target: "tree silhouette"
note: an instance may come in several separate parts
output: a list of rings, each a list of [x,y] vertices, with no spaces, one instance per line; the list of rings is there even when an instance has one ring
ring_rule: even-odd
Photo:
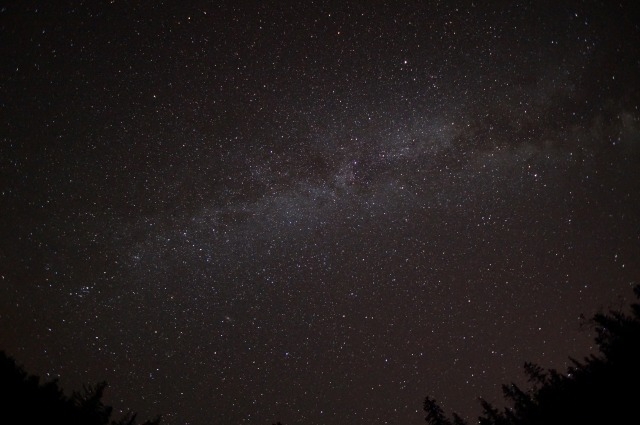
[[[111,420],[113,408],[102,403],[102,398],[107,385],[105,381],[94,386],[85,385],[82,392],[73,392],[70,397],[65,396],[56,379],[40,385],[40,378],[26,373],[22,367],[18,365],[14,359],[6,355],[5,351],[0,351],[0,424],[45,424],[94,425],[136,425],[136,414],[129,413],[119,420]],[[159,425],[160,418],[150,421],[146,421],[142,425]]]
[[[437,403],[435,399],[426,396],[424,403],[424,409],[426,413],[426,421],[431,425],[451,425],[451,422],[447,418],[443,410]]]
[[[481,398],[482,415],[477,419],[481,425],[549,425],[574,423],[587,424],[640,424],[640,415],[637,404],[640,399],[640,304],[632,303],[630,316],[617,311],[611,311],[607,314],[596,314],[591,322],[596,332],[595,341],[600,351],[600,355],[590,355],[581,362],[570,358],[572,364],[564,375],[553,369],[546,370],[532,363],[525,363],[524,370],[532,387],[525,391],[513,383],[502,387],[504,396],[511,406],[500,410]],[[448,425],[452,423],[432,398],[427,397],[424,405],[427,423],[431,425]],[[461,425],[466,422],[454,413],[454,424]],[[640,300],[640,284],[634,287],[635,296]]]

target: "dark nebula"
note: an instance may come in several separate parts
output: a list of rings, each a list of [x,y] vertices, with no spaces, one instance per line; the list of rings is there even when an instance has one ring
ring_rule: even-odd
[[[640,17],[634,1],[505,2],[230,2],[114,1],[9,2],[0,6],[0,347],[45,379],[59,377],[64,388],[77,388],[84,382],[108,381],[107,402],[149,418],[160,413],[165,424],[424,424],[422,401],[427,394],[468,419],[479,414],[478,395],[500,404],[502,382],[518,380],[525,360],[564,370],[570,355],[579,358],[592,350],[592,332],[579,317],[625,304],[640,273]]]

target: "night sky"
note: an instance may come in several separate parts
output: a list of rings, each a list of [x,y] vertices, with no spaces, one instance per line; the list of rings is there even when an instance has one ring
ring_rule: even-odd
[[[501,404],[501,383],[521,380],[524,361],[565,370],[570,355],[581,359],[593,349],[592,331],[579,316],[625,305],[640,274],[640,20],[633,1],[473,2],[301,2],[97,1],[1,2],[0,14],[0,346],[32,372],[72,389],[105,379],[110,384],[105,401],[119,409],[134,409],[145,419],[161,413],[165,424],[424,424],[422,401],[427,394],[468,419],[479,414],[478,395]]]

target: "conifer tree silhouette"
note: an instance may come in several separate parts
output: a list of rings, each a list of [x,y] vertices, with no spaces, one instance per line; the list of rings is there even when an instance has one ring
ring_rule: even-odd
[[[424,410],[426,413],[426,417],[425,419],[429,425],[451,425],[451,422],[447,418],[443,410],[437,403],[435,399],[426,396],[424,403]]]
[[[82,392],[75,392],[69,397],[65,396],[56,379],[40,385],[40,378],[26,373],[22,367],[18,365],[14,359],[6,355],[5,351],[0,351],[0,423],[9,425],[14,424],[26,425],[39,424],[98,425],[136,425],[136,414],[129,413],[119,420],[111,420],[113,408],[102,403],[102,397],[107,386],[106,382],[99,383],[94,386],[85,385]],[[159,417],[151,421],[146,421],[141,425],[157,425],[161,422]]]
[[[563,375],[554,369],[546,370],[532,363],[525,363],[524,370],[532,387],[525,391],[513,383],[502,386],[503,393],[510,406],[501,410],[481,398],[482,415],[478,418],[480,425],[547,425],[575,423],[584,424],[640,424],[640,411],[636,408],[640,397],[640,303],[631,304],[631,316],[615,310],[605,314],[596,314],[591,321],[596,333],[595,341],[601,354],[588,356],[582,361],[571,359],[572,364]],[[424,408],[427,414],[426,420],[429,425],[447,425],[451,423],[432,398],[426,397]],[[454,424],[461,425],[466,422],[454,413]],[[636,297],[640,300],[640,285],[636,285],[633,290]]]

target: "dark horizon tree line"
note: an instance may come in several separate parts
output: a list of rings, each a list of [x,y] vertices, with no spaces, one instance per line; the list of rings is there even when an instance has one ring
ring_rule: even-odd
[[[591,321],[596,333],[595,341],[600,353],[589,355],[581,361],[570,358],[572,365],[563,373],[527,362],[523,367],[531,388],[523,389],[513,383],[503,385],[502,390],[508,406],[500,409],[483,399],[479,399],[482,412],[477,421],[479,425],[640,424],[640,302],[631,303],[631,314],[614,311],[596,314]],[[67,397],[56,380],[41,383],[39,377],[29,374],[3,351],[0,351],[0,423],[30,424],[109,425],[137,425],[137,414],[130,412],[118,419],[113,418],[113,407],[104,404],[102,400],[107,384],[85,385],[82,391],[75,391]],[[425,420],[430,425],[469,425],[469,423],[454,412],[449,418],[434,398],[426,397],[424,402]],[[141,425],[159,425],[159,418],[144,421]],[[633,288],[635,296],[640,300],[640,284]]]
[[[71,396],[66,396],[60,387],[57,379],[42,383],[38,376],[28,374],[13,358],[7,355],[4,351],[0,351],[0,424],[54,424],[77,425],[137,425],[137,414],[131,411],[118,419],[113,418],[113,407],[105,404],[101,401],[108,383],[102,382],[93,385],[84,385],[82,391],[73,391]],[[141,425],[159,425],[161,417],[151,420],[144,421]]]
[[[596,333],[595,341],[600,352],[587,356],[581,361],[571,358],[572,364],[564,374],[554,369],[546,370],[534,363],[524,363],[524,370],[531,388],[524,390],[513,383],[503,385],[502,390],[508,406],[500,410],[484,399],[478,399],[483,410],[477,422],[481,425],[500,425],[619,424],[640,424],[640,303],[631,303],[631,314],[625,314],[619,311],[611,311],[594,315],[591,321]],[[433,397],[427,397],[423,403],[428,425],[468,425],[468,422],[455,413],[449,418]],[[640,284],[633,288],[636,298],[640,300]]]

